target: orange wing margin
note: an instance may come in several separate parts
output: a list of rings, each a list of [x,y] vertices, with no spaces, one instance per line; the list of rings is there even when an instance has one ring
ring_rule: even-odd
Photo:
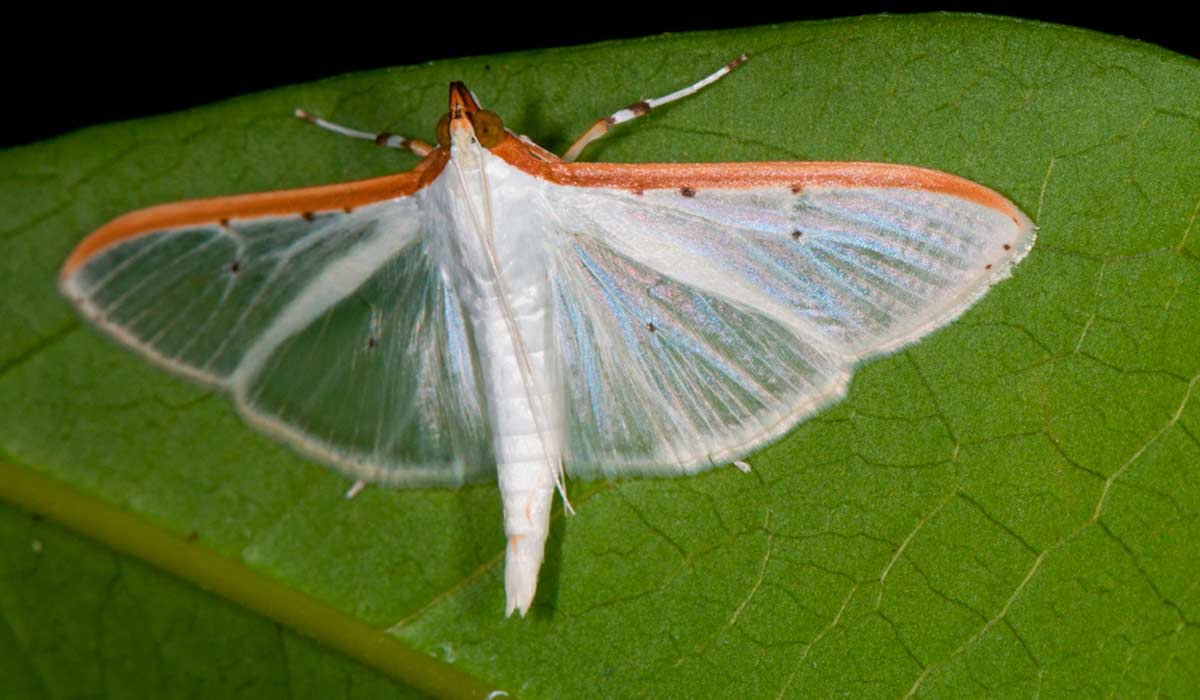
[[[952,195],[998,211],[1012,218],[1019,226],[1025,215],[1003,195],[970,180],[939,171],[908,165],[859,162],[800,162],[658,163],[634,164],[577,162],[567,163],[535,156],[528,145],[511,136],[490,150],[510,164],[532,175],[561,185],[621,189],[634,192],[657,189],[699,190],[706,189],[733,189],[767,187],[787,187],[798,193],[807,187],[886,187],[916,189]]]
[[[354,208],[389,199],[412,195],[432,181],[441,171],[449,156],[448,149],[437,148],[411,170],[400,174],[351,182],[305,188],[175,202],[154,206],[124,214],[96,230],[80,242],[67,258],[60,272],[60,278],[66,278],[93,256],[118,243],[148,233],[174,227],[233,219],[244,219],[275,215],[313,213]]]

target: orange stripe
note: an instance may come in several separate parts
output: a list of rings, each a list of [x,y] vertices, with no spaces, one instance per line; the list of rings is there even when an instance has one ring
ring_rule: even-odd
[[[490,150],[512,165],[534,176],[567,186],[600,187],[637,191],[659,189],[731,189],[765,187],[789,187],[798,192],[807,187],[887,187],[922,190],[953,195],[1006,214],[1019,224],[1025,216],[1008,199],[988,188],[961,177],[938,171],[907,165],[856,162],[809,162],[661,163],[631,164],[548,161],[531,155],[528,145],[511,136]]]
[[[59,273],[61,278],[67,277],[96,254],[120,242],[143,235],[180,226],[218,222],[225,219],[251,219],[266,216],[312,213],[358,207],[389,199],[410,196],[429,183],[440,173],[448,158],[448,149],[437,148],[411,170],[404,173],[359,181],[306,188],[202,199],[164,204],[131,212],[114,219],[82,240],[68,257]]]

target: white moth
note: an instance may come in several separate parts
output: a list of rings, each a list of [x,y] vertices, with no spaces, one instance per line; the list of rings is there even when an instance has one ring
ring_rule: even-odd
[[[82,241],[61,270],[61,289],[83,314],[111,336],[171,371],[230,393],[240,414],[254,427],[362,481],[414,487],[498,477],[505,512],[507,613],[527,611],[534,597],[555,490],[566,498],[564,470],[582,477],[690,474],[737,461],[844,394],[856,362],[907,345],[958,317],[1030,250],[1035,238],[1030,220],[1005,198],[968,180],[918,167],[862,163],[589,164],[573,162],[585,145],[612,127],[695,91],[728,73],[742,57],[696,84],[657,100],[636,103],[596,123],[561,159],[508,130],[460,83],[451,84],[448,113],[438,125],[438,145],[356,131],[298,113],[330,130],[413,151],[425,158],[413,171],[361,182],[162,205],[121,216]]]

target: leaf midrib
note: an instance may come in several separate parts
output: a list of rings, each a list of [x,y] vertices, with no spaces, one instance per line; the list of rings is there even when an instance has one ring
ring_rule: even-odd
[[[421,691],[437,697],[472,699],[484,698],[497,689],[452,666],[414,650],[387,633],[262,574],[199,543],[171,533],[144,518],[140,518],[38,473],[27,467],[0,460],[0,500],[11,502],[123,554],[128,554],[194,584],[208,592],[297,631]],[[499,556],[479,568],[484,570],[498,561]]]

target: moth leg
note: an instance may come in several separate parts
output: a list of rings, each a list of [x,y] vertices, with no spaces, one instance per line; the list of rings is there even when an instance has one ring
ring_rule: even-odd
[[[296,117],[326,130],[346,136],[371,141],[380,146],[404,150],[409,150],[421,158],[427,155],[434,149],[431,145],[421,140],[411,139],[386,132],[372,133],[361,131],[330,122],[298,108],[293,112]]]
[[[606,134],[611,127],[631,120],[643,115],[655,108],[693,94],[722,78],[748,59],[748,55],[744,53],[713,73],[691,85],[664,96],[648,100],[636,102],[608,116],[597,121],[567,149],[561,159],[566,162],[574,162],[587,145]]]
[[[355,498],[365,487],[366,485],[364,481],[360,479],[354,482],[354,484],[345,492],[344,496],[347,500]]]

